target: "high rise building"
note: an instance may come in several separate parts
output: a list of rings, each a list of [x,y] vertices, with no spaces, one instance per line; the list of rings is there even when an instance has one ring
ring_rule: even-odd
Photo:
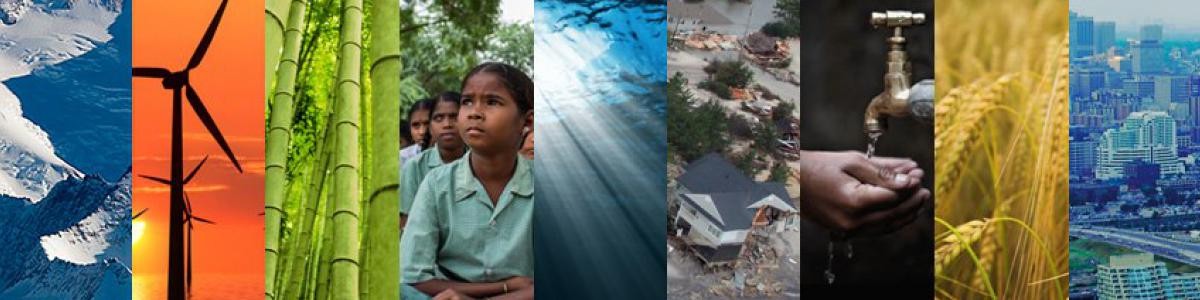
[[[1092,17],[1086,16],[1082,16],[1072,13],[1069,21],[1070,47],[1071,57],[1075,58],[1091,56],[1095,53],[1094,44],[1094,22]]]
[[[1125,76],[1124,74],[1117,72],[1105,72],[1105,87],[1109,89],[1122,89],[1124,84]]]
[[[1099,140],[1096,149],[1097,160],[1095,174],[1097,179],[1117,179],[1124,178],[1125,165],[1140,159],[1145,162],[1159,164],[1162,176],[1178,175],[1184,172],[1183,164],[1178,157],[1175,132],[1175,122],[1167,113],[1159,111],[1139,111],[1131,114],[1126,118],[1120,128],[1106,130]]]
[[[1094,37],[1094,50],[1098,53],[1103,53],[1115,45],[1115,29],[1116,25],[1115,22],[1110,21],[1094,22],[1095,29]]]
[[[1125,92],[1140,100],[1144,98],[1153,98],[1155,91],[1155,82],[1148,78],[1136,78],[1132,79],[1127,79],[1123,81]]]
[[[1097,269],[1097,282],[1099,287],[1097,295],[1099,299],[1166,299],[1165,287],[1167,282],[1168,276],[1165,263],[1161,262],[1154,262],[1152,254],[1143,253],[1139,254],[1111,256],[1108,264],[1099,265]]]
[[[1194,74],[1189,76],[1188,77],[1188,84],[1189,95],[1195,97],[1200,95],[1200,74]]]
[[[1069,174],[1076,175],[1083,177],[1093,177],[1096,162],[1096,150],[1097,142],[1088,140],[1078,139],[1072,135],[1069,145]]]
[[[1154,95],[1155,101],[1161,104],[1168,104],[1173,102],[1184,103],[1188,101],[1190,91],[1188,89],[1188,78],[1183,76],[1157,76],[1155,79],[1155,91]]]
[[[1132,69],[1135,74],[1158,74],[1166,71],[1166,55],[1162,45],[1157,41],[1136,41],[1131,44],[1131,51],[1130,55],[1132,60]]]
[[[1091,92],[1104,88],[1106,84],[1105,74],[1104,71],[1098,68],[1084,67],[1070,69],[1070,75],[1069,92],[1071,99],[1086,98],[1090,97]]]
[[[1108,264],[1099,265],[1097,269],[1098,298],[1102,300],[1119,299],[1197,299],[1200,295],[1200,274],[1190,273],[1168,275],[1165,263],[1154,261],[1154,255],[1147,253],[1111,256]]]
[[[1188,274],[1170,275],[1168,279],[1167,294],[1167,299],[1200,299],[1200,274],[1192,273],[1186,273]]]
[[[1186,123],[1190,128],[1190,137],[1192,141],[1200,141],[1200,74],[1187,76],[1186,84],[1187,88],[1187,99],[1190,115],[1190,117]]]
[[[1166,72],[1166,66],[1167,58],[1166,53],[1161,43],[1162,33],[1162,25],[1145,25],[1140,28],[1139,35],[1139,39],[1131,44],[1131,51],[1130,55],[1133,61],[1132,64],[1133,72],[1140,74],[1157,74]]]

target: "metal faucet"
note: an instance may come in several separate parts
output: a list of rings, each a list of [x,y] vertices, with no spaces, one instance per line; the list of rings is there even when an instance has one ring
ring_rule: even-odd
[[[864,132],[872,138],[877,137],[887,128],[886,117],[903,117],[912,116],[922,121],[929,121],[932,117],[932,110],[933,84],[932,80],[924,80],[916,86],[911,86],[911,67],[904,49],[906,40],[902,35],[901,28],[925,24],[925,14],[906,11],[888,11],[884,12],[872,12],[870,19],[870,24],[877,28],[886,27],[893,29],[893,35],[887,38],[889,49],[887,56],[887,71],[884,76],[884,89],[880,94],[873,98],[866,110],[864,117]]]

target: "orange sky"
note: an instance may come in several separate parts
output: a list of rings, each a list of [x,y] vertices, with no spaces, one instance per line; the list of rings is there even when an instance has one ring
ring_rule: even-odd
[[[263,276],[263,216],[263,169],[264,137],[263,79],[263,0],[231,0],[203,63],[191,72],[191,80],[246,172],[238,174],[184,99],[183,103],[185,174],[207,154],[209,160],[188,187],[195,215],[215,221],[216,225],[198,223],[193,234],[195,274],[199,277],[206,273],[241,274]],[[184,1],[133,1],[133,66],[164,67],[176,72],[185,66],[221,0],[188,0]],[[133,173],[169,178],[171,91],[162,89],[158,79],[136,78],[133,82]],[[146,222],[146,233],[134,247],[134,272],[139,275],[166,274],[167,268],[169,201],[166,186],[137,177],[133,182],[134,210],[150,209],[137,220]]]

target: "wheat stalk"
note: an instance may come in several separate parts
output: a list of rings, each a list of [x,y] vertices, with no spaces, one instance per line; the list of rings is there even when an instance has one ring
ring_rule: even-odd
[[[944,267],[948,265],[952,262],[974,243],[982,237],[983,233],[990,223],[990,219],[981,219],[967,222],[956,227],[946,234],[936,243],[935,258],[935,274],[941,274]]]
[[[1067,96],[1069,57],[1066,17],[1068,4],[1062,1],[1013,0],[1009,1],[936,1],[934,10],[944,12],[935,21],[935,45],[938,100],[935,111],[935,168],[936,220],[940,225],[935,246],[935,269],[937,298],[1066,298],[1069,241],[1067,236],[1068,124],[1069,104]],[[978,18],[977,11],[998,11],[1025,16],[1021,18]],[[954,263],[964,256],[969,256],[973,263]],[[1018,226],[997,226],[1002,222]]]

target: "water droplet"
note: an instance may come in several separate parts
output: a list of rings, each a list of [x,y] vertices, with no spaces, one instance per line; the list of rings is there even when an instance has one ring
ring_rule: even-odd
[[[875,149],[876,144],[880,135],[882,135],[879,133],[870,133],[869,136],[870,141],[869,142],[867,146],[867,149],[866,154],[867,158],[871,158],[874,157]]]
[[[834,242],[832,238],[828,243],[827,248],[828,259],[827,262],[827,269],[823,272],[827,280],[828,284],[832,284],[834,282],[835,276],[832,270],[833,263],[834,257]]]

